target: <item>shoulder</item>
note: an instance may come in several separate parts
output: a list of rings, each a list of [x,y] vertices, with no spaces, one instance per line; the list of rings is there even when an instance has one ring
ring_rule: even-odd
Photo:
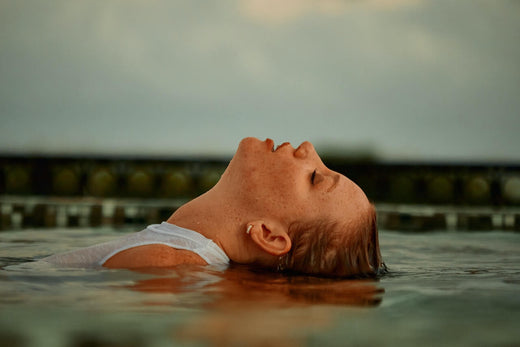
[[[169,267],[184,264],[196,264],[205,265],[206,263],[200,256],[193,252],[185,250],[179,250],[163,244],[151,244],[149,245],[137,246],[122,251],[109,258],[103,265],[104,267],[111,268],[125,268],[130,269],[134,268],[157,267]]]

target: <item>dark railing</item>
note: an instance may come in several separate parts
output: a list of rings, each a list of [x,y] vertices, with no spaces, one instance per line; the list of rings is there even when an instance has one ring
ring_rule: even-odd
[[[0,229],[30,226],[115,225],[156,222],[166,217],[183,202],[204,192],[216,183],[227,164],[227,159],[157,159],[123,158],[13,156],[5,155],[0,157]],[[453,164],[356,162],[334,159],[325,159],[326,164],[331,168],[346,175],[361,186],[378,208],[379,225],[383,228],[406,230],[455,229],[487,230],[492,229],[520,230],[520,165],[506,164]]]

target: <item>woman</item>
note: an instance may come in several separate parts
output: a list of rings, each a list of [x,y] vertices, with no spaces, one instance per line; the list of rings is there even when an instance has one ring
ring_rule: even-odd
[[[266,268],[329,276],[366,276],[375,275],[384,267],[379,249],[375,210],[361,189],[349,179],[327,168],[322,162],[311,143],[305,142],[295,149],[288,142],[276,147],[271,139],[261,141],[255,138],[245,138],[240,143],[236,153],[217,184],[207,192],[177,209],[164,224],[151,226],[143,231],[119,240],[77,251],[44,259],[48,262],[84,265],[92,262],[111,268],[167,267],[182,264],[209,264],[233,262],[243,264],[250,264]]]

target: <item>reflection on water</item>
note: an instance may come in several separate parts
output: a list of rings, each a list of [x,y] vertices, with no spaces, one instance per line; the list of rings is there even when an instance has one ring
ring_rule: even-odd
[[[0,233],[0,345],[65,347],[82,345],[93,346],[128,346],[215,345],[387,345],[416,346],[428,341],[440,345],[513,345],[520,340],[517,323],[520,318],[519,280],[520,276],[520,234],[510,232],[466,233],[452,232],[415,233],[380,232],[381,250],[391,272],[377,280],[346,280],[284,275],[252,270],[244,265],[227,268],[190,266],[139,272],[125,270],[57,268],[42,262],[25,262],[52,253],[100,242],[119,236],[114,229],[86,229],[8,231]]]
[[[257,306],[265,308],[270,307],[291,307],[305,305],[329,305],[374,306],[381,302],[380,294],[384,292],[374,280],[357,280],[321,278],[309,276],[293,276],[254,270],[244,266],[234,266],[222,272],[211,271],[202,267],[186,266],[175,270],[159,270],[167,275],[139,280],[127,287],[133,290],[150,293],[171,293],[175,294],[189,292],[195,290],[202,291],[213,298],[209,304],[211,308],[227,309],[242,308],[245,304],[249,307]]]
[[[190,266],[178,269],[161,271],[164,275],[137,281],[127,287],[133,290],[149,293],[187,293],[195,291],[204,293],[207,300],[203,305],[205,312],[178,328],[175,336],[184,341],[211,341],[214,345],[275,346],[284,346],[301,345],[307,333],[319,333],[329,330],[336,318],[336,308],[343,306],[377,306],[380,302],[383,291],[374,280],[340,280],[319,278],[307,276],[291,276],[255,271],[243,266],[236,266],[221,272]],[[149,305],[160,305],[165,303],[155,301],[145,303]]]

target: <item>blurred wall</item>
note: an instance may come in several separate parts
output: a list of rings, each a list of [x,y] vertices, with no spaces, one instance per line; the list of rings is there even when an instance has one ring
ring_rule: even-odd
[[[0,153],[61,154],[135,154],[148,156],[231,155],[243,136],[272,137],[278,142],[311,140],[322,151],[350,154],[360,151],[387,160],[520,161],[520,131],[520,5],[519,1],[449,0],[372,0],[368,1],[312,0],[265,1],[253,0],[207,2],[126,0],[68,1],[0,0]]]

